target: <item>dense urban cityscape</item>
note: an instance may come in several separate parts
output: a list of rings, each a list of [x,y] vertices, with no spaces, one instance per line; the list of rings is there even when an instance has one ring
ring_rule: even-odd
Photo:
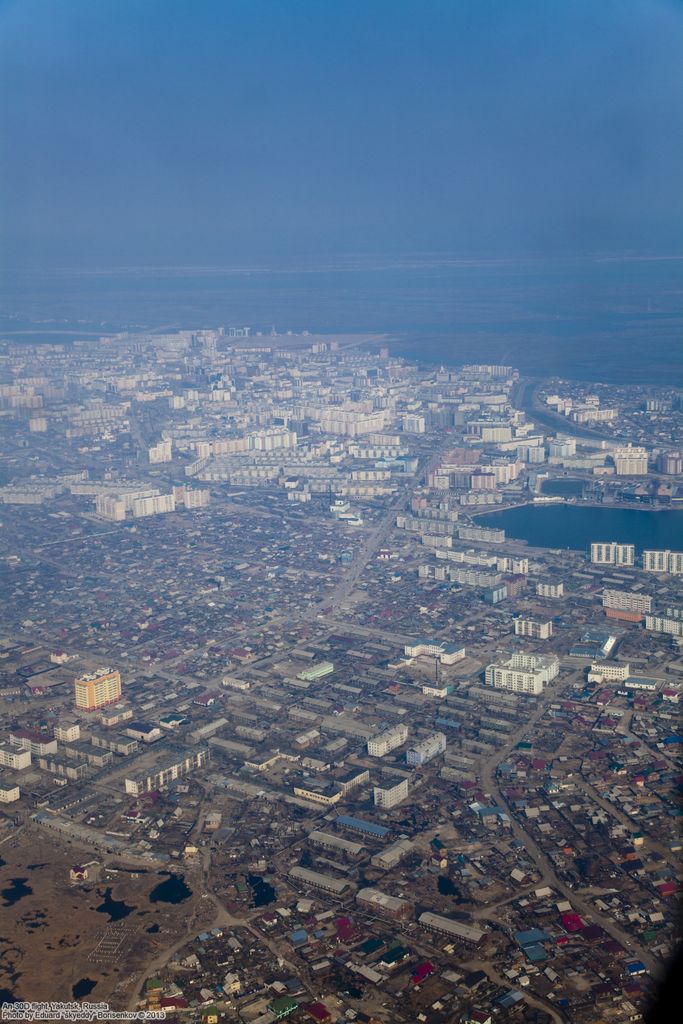
[[[620,1024],[640,1020],[676,946],[679,881],[680,698],[683,682],[683,398],[680,388],[527,378],[508,365],[422,366],[392,355],[390,338],[268,333],[242,327],[116,334],[71,342],[2,342],[0,349],[0,501],[3,631],[0,641],[0,860],[1,878],[0,993],[4,1002],[86,999],[120,1010],[160,1011],[167,1021],[324,1022],[471,1024],[524,1021]]]

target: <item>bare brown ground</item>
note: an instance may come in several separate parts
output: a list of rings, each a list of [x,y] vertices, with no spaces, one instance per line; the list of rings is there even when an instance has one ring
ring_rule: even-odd
[[[193,908],[197,894],[177,905],[148,902],[149,893],[163,878],[154,867],[145,873],[125,871],[109,876],[102,861],[94,855],[32,832],[24,832],[0,847],[0,854],[5,863],[0,868],[0,891],[11,889],[11,879],[22,878],[33,891],[7,906],[8,898],[0,892],[0,990],[9,990],[16,999],[36,1001],[73,999],[72,988],[81,978],[97,982],[85,999],[108,1002],[114,1010],[126,1007],[128,993],[146,963],[166,947],[172,946]],[[110,922],[108,913],[98,912],[106,888],[111,888],[111,899],[124,901],[133,910],[119,921]],[[69,875],[71,865],[99,859],[99,876],[79,885],[70,884]],[[175,865],[175,870],[186,872],[186,865]],[[122,867],[108,859],[106,867]],[[147,931],[158,924],[158,931]],[[192,878],[186,878],[192,889]]]

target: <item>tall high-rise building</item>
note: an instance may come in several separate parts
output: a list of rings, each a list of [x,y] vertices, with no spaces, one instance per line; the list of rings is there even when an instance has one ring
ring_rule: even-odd
[[[643,570],[649,572],[656,572],[667,573],[673,575],[678,575],[683,574],[683,552],[679,552],[667,550],[645,550],[643,553]]]
[[[632,544],[624,544],[612,541],[613,542],[595,542],[591,544],[591,563],[599,565],[612,565],[633,566],[635,563],[635,546]]]
[[[657,462],[657,467],[658,471],[665,474],[678,475],[683,474],[683,454],[677,451],[670,451],[661,454]]]
[[[154,446],[148,449],[148,457],[150,464],[157,464],[172,461],[172,439],[164,440],[163,439]]]
[[[116,495],[101,494],[96,496],[96,514],[101,517],[115,521],[124,521],[126,517],[126,506],[124,501]]]
[[[625,447],[615,449],[612,456],[614,462],[616,475],[646,475],[648,470],[648,458],[646,449],[629,445]]]
[[[173,494],[165,495],[158,495],[137,499],[133,505],[133,515],[135,518],[159,514],[175,511],[175,499]]]
[[[74,683],[75,691],[75,706],[81,710],[90,711],[115,703],[121,696],[121,679],[119,671],[108,667],[101,667],[76,679]]]

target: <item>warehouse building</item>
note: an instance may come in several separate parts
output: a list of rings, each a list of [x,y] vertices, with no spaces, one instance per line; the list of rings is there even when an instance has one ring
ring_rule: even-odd
[[[485,932],[480,928],[464,924],[431,912],[423,912],[419,918],[419,923],[427,929],[435,931],[454,939],[460,939],[477,945],[484,936]]]
[[[302,867],[296,866],[290,869],[289,876],[294,879],[308,886],[312,886],[339,897],[353,887],[351,883],[342,879],[338,879],[328,875]]]

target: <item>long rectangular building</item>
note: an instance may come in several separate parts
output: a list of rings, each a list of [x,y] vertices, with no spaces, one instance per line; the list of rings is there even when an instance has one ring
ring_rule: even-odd
[[[315,830],[310,833],[308,837],[309,842],[327,849],[334,850],[345,854],[351,857],[357,857],[363,852],[364,848],[362,844],[346,840],[330,833]]]
[[[593,542],[591,545],[591,563],[599,565],[611,565],[634,566],[635,562],[635,546],[632,544],[625,544],[612,541],[610,542]]]
[[[602,598],[603,607],[609,611],[633,613],[639,616],[650,613],[652,609],[652,599],[650,595],[615,589],[604,589]]]
[[[462,939],[477,945],[486,933],[482,929],[453,920],[431,912],[423,912],[418,920],[423,927],[443,934],[451,938]]]
[[[654,615],[647,615],[645,621],[645,628],[649,631],[667,634],[679,638],[683,638],[683,619],[679,619],[671,617]]]
[[[305,884],[339,896],[343,894],[352,887],[352,883],[342,879],[338,879],[328,875],[302,867],[297,866],[290,868],[289,876],[294,879]]]
[[[362,819],[350,816],[340,815],[335,820],[335,824],[341,827],[346,828],[364,835],[370,836],[378,839],[382,839],[389,833],[390,829],[384,826]]]
[[[673,575],[678,575],[683,574],[683,552],[667,550],[645,550],[643,553],[643,569],[647,572],[658,572]]]
[[[175,756],[161,764],[157,765],[146,774],[142,774],[134,778],[125,778],[125,792],[135,796],[165,788],[176,779],[186,775],[198,768],[203,767],[209,762],[209,748],[201,748],[197,750],[180,752]]]
[[[517,653],[505,662],[489,664],[485,672],[485,681],[487,685],[526,694],[537,695],[542,693],[545,685],[558,675],[560,666],[559,661],[556,656],[545,656]]]

